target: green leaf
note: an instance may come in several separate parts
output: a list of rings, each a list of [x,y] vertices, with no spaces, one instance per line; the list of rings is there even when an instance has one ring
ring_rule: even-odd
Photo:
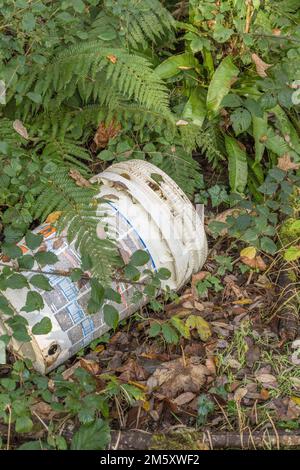
[[[184,108],[182,117],[185,119],[190,119],[196,126],[202,127],[204,121],[207,113],[206,104],[206,96],[204,90],[200,88],[194,88],[191,92],[190,96]]]
[[[18,259],[18,264],[20,268],[31,270],[33,268],[34,264],[34,257],[30,255],[25,255],[19,258]]]
[[[40,274],[36,274],[31,277],[29,281],[34,287],[41,289],[45,291],[50,291],[52,290],[52,286],[50,285],[49,280],[45,275]]]
[[[40,94],[33,92],[28,92],[26,96],[32,101],[37,104],[41,104],[42,102],[42,98]]]
[[[177,344],[179,339],[177,334],[173,327],[166,323],[163,323],[161,327],[161,328],[165,341],[170,344]]]
[[[247,185],[248,169],[246,152],[240,146],[237,140],[225,134],[225,143],[226,149],[228,156],[228,166],[230,186],[233,192],[238,192],[242,193]]]
[[[21,274],[15,273],[10,276],[10,277],[6,279],[6,285],[8,288],[15,289],[21,289],[28,286],[27,278]]]
[[[139,280],[140,276],[140,271],[134,266],[130,264],[127,264],[124,269],[124,273],[127,279],[132,281],[136,281]]]
[[[170,278],[171,276],[171,272],[166,268],[161,268],[157,271],[157,275],[160,280],[166,280]]]
[[[30,12],[26,12],[22,17],[22,28],[25,32],[29,32],[34,30],[35,29],[36,21],[34,15]]]
[[[12,326],[13,334],[13,338],[20,342],[27,342],[31,341],[31,337],[28,334],[26,326],[22,325],[17,325],[13,327]]]
[[[263,115],[265,116],[262,118],[254,115],[252,116],[253,130],[253,135],[255,142],[255,162],[260,162],[262,158],[264,152],[265,146],[263,142],[262,143],[262,138],[266,136],[267,134],[268,124],[267,119],[267,115]]]
[[[73,436],[71,446],[71,450],[104,450],[110,442],[110,433],[109,426],[103,420],[99,419],[91,424],[83,424],[79,429]]]
[[[148,263],[148,262],[150,258],[149,253],[143,250],[136,250],[132,255],[130,259],[130,263],[134,266],[142,266]]]
[[[167,79],[175,76],[179,74],[184,70],[187,70],[195,68],[199,66],[199,63],[192,53],[185,53],[177,55],[173,55],[164,61],[156,67],[155,71],[158,76],[163,79]]]
[[[35,259],[41,266],[52,265],[53,265],[58,262],[58,258],[55,253],[48,251],[42,251],[35,254]]]
[[[161,332],[161,325],[157,322],[153,322],[150,327],[148,331],[149,337],[154,337],[158,336]]]
[[[104,319],[105,323],[110,327],[114,329],[117,327],[119,320],[119,313],[117,309],[111,305],[110,304],[106,304],[103,309]]]
[[[109,287],[105,289],[104,298],[113,301],[120,304],[122,301],[120,293],[113,289]]]
[[[91,279],[90,283],[91,287],[91,293],[90,298],[88,304],[88,311],[90,314],[94,314],[98,312],[103,304],[104,298],[105,289],[104,288],[97,279]]]
[[[247,109],[243,108],[238,108],[232,113],[230,117],[235,134],[238,135],[243,132],[244,132],[250,127],[252,119],[251,115]]]
[[[238,68],[234,65],[230,56],[227,56],[220,64],[216,70],[213,76],[208,89],[207,98],[207,108],[209,113],[213,115],[217,113],[225,96],[229,93],[231,87],[236,77],[238,76],[239,72]]]
[[[20,258],[23,254],[21,248],[14,243],[5,243],[7,242],[3,243],[1,247],[2,251],[3,254],[13,259],[18,258]]]
[[[48,334],[52,329],[52,323],[49,317],[44,317],[41,321],[36,323],[32,328],[32,334],[37,335],[41,335]]]
[[[275,243],[268,237],[262,237],[260,241],[261,250],[266,252],[272,254],[276,253],[277,249],[277,247]]]
[[[290,246],[290,247],[286,249],[283,256],[285,260],[290,262],[298,260],[300,257],[300,247],[298,246]]]
[[[108,150],[103,150],[98,154],[98,158],[99,158],[104,161],[111,161],[115,159],[115,155],[112,151]]]
[[[26,433],[31,431],[33,427],[33,423],[31,419],[29,417],[25,415],[26,416],[21,416],[17,417],[15,424],[15,431],[18,433]]]
[[[173,326],[177,329],[182,336],[188,339],[190,338],[190,332],[189,328],[179,317],[175,316],[173,317],[172,317],[170,321]]]
[[[43,240],[43,236],[40,234],[36,234],[32,232],[27,232],[27,234],[25,236],[25,240],[26,244],[29,249],[34,250],[40,246]]]
[[[43,309],[44,305],[43,299],[41,295],[38,292],[34,291],[29,291],[27,294],[26,300],[26,304],[25,305],[21,310],[26,312],[30,312]]]

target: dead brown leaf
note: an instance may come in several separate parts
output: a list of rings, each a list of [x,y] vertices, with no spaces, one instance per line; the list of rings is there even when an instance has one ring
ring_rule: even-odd
[[[267,69],[272,66],[272,64],[268,64],[263,61],[257,54],[253,53],[251,56],[252,60],[254,63],[256,67],[256,70],[259,76],[263,78],[267,77],[268,76],[266,72]]]
[[[257,257],[256,255],[254,259],[243,256],[240,258],[242,262],[243,263],[253,269],[257,269],[261,271],[265,271],[267,268],[267,266],[262,257],[258,255]]]
[[[298,170],[300,167],[300,163],[296,163],[292,162],[290,155],[287,153],[286,152],[283,156],[278,159],[277,167],[282,170],[288,172],[286,171],[293,170]]]
[[[174,403],[178,406],[182,406],[192,401],[195,397],[196,396],[195,393],[189,392],[185,392],[181,394],[177,397],[177,398],[173,400],[173,404]]]
[[[70,169],[69,174],[69,175],[75,182],[77,186],[82,187],[90,187],[91,185],[91,183],[82,176],[78,171],[74,169]]]
[[[200,364],[201,359],[197,357],[186,358],[185,362],[182,358],[179,358],[169,362],[163,363],[156,370],[152,376],[148,379],[147,384],[149,390],[152,391],[159,388],[159,393],[169,398],[173,398],[184,392],[198,393],[203,385],[205,384],[207,376],[210,374],[209,370],[204,366]]]
[[[117,136],[119,133],[121,129],[121,125],[113,120],[108,124],[104,122],[100,122],[100,123],[93,139],[93,151],[106,148],[110,140]]]
[[[15,131],[25,139],[27,140],[29,138],[27,130],[23,124],[20,120],[15,120],[13,123],[13,127]]]
[[[112,63],[115,64],[117,61],[117,57],[114,55],[110,54],[105,57]]]

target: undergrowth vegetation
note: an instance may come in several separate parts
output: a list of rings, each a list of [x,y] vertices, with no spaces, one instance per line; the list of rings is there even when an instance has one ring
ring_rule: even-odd
[[[213,247],[213,264],[208,263],[207,271],[192,282],[192,290],[199,303],[213,294],[222,303],[232,272],[251,277],[260,274],[262,285],[268,279],[284,288],[283,303],[274,307],[286,312],[280,326],[281,338],[294,340],[298,330],[298,262],[300,258],[299,186],[300,180],[300,8],[298,0],[180,0],[62,0],[0,0],[0,249],[1,253],[0,296],[0,324],[5,324],[9,332],[0,337],[1,355],[12,338],[25,343],[30,340],[27,321],[14,312],[5,297],[6,289],[30,288],[23,311],[32,312],[43,308],[43,293],[52,290],[43,268],[58,262],[54,254],[40,249],[44,238],[31,231],[46,220],[56,225],[57,231],[75,244],[83,262],[81,268],[61,275],[70,276],[74,282],[84,279],[88,270],[92,293],[88,308],[92,315],[108,300],[119,302],[119,294],[112,289],[112,282],[122,278],[137,286],[148,259],[146,252],[138,251],[125,266],[113,239],[99,238],[96,230],[99,217],[99,186],[87,180],[113,163],[134,159],[147,160],[160,168],[176,181],[193,203],[203,203],[207,206],[208,232],[217,247],[230,240],[229,246],[220,253]],[[30,436],[21,448],[82,449],[104,449],[109,443],[109,421],[124,424],[124,412],[135,402],[146,412],[150,409],[146,387],[133,380],[118,379],[110,369],[104,373],[93,369],[92,361],[81,358],[81,367],[72,372],[71,382],[63,366],[48,378],[33,372],[30,361],[11,360],[0,368],[0,425],[6,427],[0,447],[18,447],[28,432]],[[176,307],[175,315],[165,318],[168,305],[180,304],[179,295],[168,290],[160,292],[161,282],[169,277],[166,269],[151,274],[147,271],[148,281],[142,287],[150,302],[147,314],[136,314],[135,318],[146,330],[146,341],[154,341],[164,350],[179,350],[183,343],[196,337],[205,343],[212,336],[208,322],[193,310],[186,318]],[[238,351],[237,370],[245,364],[244,337],[254,336],[241,328],[216,361],[219,374],[227,373],[233,348]],[[280,380],[274,396],[291,393],[299,374],[294,367],[288,377],[284,370],[289,352],[280,358],[271,348],[267,361],[275,364]],[[210,395],[200,394],[193,424],[201,428],[216,409]],[[244,419],[239,400],[229,400],[227,406],[230,427]],[[115,330],[119,321],[117,308],[106,306],[105,322]],[[51,321],[46,317],[33,327],[32,334],[45,334],[51,331]],[[209,392],[226,400],[225,383]],[[17,243],[24,238],[34,254],[24,254]],[[67,419],[75,422],[73,437],[64,432]],[[99,352],[105,343],[104,338],[93,342],[90,350]],[[28,280],[21,272],[34,271],[36,261],[40,269]],[[260,311],[262,319],[277,314]],[[33,434],[41,428],[44,432],[38,440]],[[228,373],[227,388],[235,381]],[[40,416],[51,414],[47,425]],[[12,443],[12,425],[17,438]],[[44,410],[36,405],[44,402]]]

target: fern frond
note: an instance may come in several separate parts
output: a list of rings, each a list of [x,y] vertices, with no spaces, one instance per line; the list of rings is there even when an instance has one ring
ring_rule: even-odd
[[[206,156],[209,162],[212,163],[213,168],[216,167],[220,160],[226,160],[221,149],[225,146],[224,145],[221,132],[215,125],[208,125],[205,129],[200,129],[197,135],[196,140],[197,144],[200,149]]]
[[[92,264],[91,271],[91,275],[99,280],[103,284],[108,285],[114,268],[120,264],[120,259],[116,245],[112,239],[100,239],[97,234],[97,227],[99,223],[98,201],[97,196],[99,188],[94,186],[88,187],[78,187],[75,183],[68,175],[68,171],[64,168],[59,168],[57,172],[41,184],[39,194],[36,202],[35,217],[43,221],[48,214],[54,211],[61,211],[61,215],[57,223],[57,228],[59,233],[66,229],[68,242],[73,243],[80,254],[82,258],[88,256]]]
[[[118,25],[117,29],[125,39],[125,45],[127,44],[133,48],[146,47],[148,42],[156,43],[162,38],[174,30],[175,26],[174,19],[168,10],[164,7],[160,1],[156,0],[126,0],[119,0],[116,2],[104,1],[104,6],[105,10],[115,21]],[[99,18],[98,18],[97,26],[99,29]]]
[[[33,91],[40,94],[43,99],[43,104],[46,108],[52,105],[55,98],[55,107],[72,97],[78,91],[84,103],[91,99],[107,106],[113,109],[115,101],[119,96],[166,115],[170,114],[169,105],[169,94],[166,86],[153,70],[150,62],[145,58],[131,54],[121,49],[104,48],[102,41],[94,41],[87,43],[82,43],[71,47],[57,55],[51,64],[38,74]]]
[[[199,165],[192,157],[190,153],[185,152],[183,148],[179,146],[175,146],[171,148],[169,153],[164,153],[162,158],[158,158],[156,157],[150,158],[151,163],[155,164],[171,177],[189,197],[192,197],[196,189],[201,189],[203,182],[202,176],[199,170]]]

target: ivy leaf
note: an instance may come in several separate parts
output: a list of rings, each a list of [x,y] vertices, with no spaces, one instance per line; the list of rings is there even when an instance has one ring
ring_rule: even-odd
[[[27,232],[27,233],[25,236],[25,242],[29,249],[34,250],[40,246],[43,240],[43,236],[40,234],[36,234],[32,232]]]
[[[235,134],[238,135],[243,132],[244,132],[250,127],[252,119],[251,115],[248,110],[247,110],[243,108],[238,108],[232,113],[230,117]]]
[[[34,291],[29,291],[27,294],[26,300],[26,304],[25,305],[21,310],[29,313],[30,312],[43,309],[44,305],[43,299],[41,295],[38,292]]]
[[[49,317],[44,317],[41,321],[36,323],[32,328],[32,334],[37,335],[41,335],[48,334],[52,329],[52,323]]]
[[[29,281],[34,287],[41,289],[45,291],[50,291],[52,290],[52,286],[51,286],[48,278],[44,275],[40,274],[35,274],[37,275],[32,276]]]
[[[119,320],[119,313],[117,309],[111,305],[110,304],[106,304],[103,309],[104,316],[104,320],[106,324],[110,327],[114,329],[117,327]]]
[[[110,442],[110,433],[109,426],[101,419],[97,419],[94,423],[90,424],[83,424],[79,429],[73,436],[71,446],[71,450],[104,450]]]
[[[134,252],[130,259],[130,263],[134,266],[142,266],[149,262],[150,257],[148,253],[146,251],[142,250],[138,250]]]
[[[26,326],[24,325],[19,324],[19,325],[12,326],[13,335],[13,338],[20,342],[27,342],[31,341],[31,338],[28,333],[27,330]]]
[[[48,251],[50,252],[44,251],[42,251],[35,254],[35,259],[41,266],[52,265],[58,262],[58,258],[55,253]]]

